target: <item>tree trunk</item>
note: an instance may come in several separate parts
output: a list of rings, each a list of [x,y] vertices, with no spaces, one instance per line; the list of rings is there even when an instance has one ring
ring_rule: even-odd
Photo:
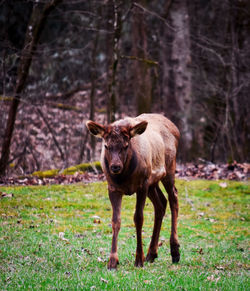
[[[107,117],[108,123],[115,121],[115,115],[117,111],[117,70],[119,59],[119,42],[121,35],[122,26],[121,17],[121,12],[119,6],[120,6],[118,2],[114,0],[113,1],[113,15],[114,13],[113,22],[113,30],[114,36],[113,34],[112,52],[111,71],[109,75],[110,75],[110,79],[108,87],[108,96],[107,113]]]
[[[20,59],[20,63],[18,71],[17,80],[16,86],[14,94],[15,97],[12,102],[9,110],[7,123],[6,127],[2,146],[2,150],[0,162],[0,176],[5,174],[8,163],[11,141],[15,123],[18,106],[20,102],[21,96],[26,83],[27,78],[34,53],[35,53],[37,44],[42,31],[45,25],[47,17],[50,13],[62,0],[53,0],[41,8],[41,4],[34,4],[33,9],[28,26],[26,32],[24,47]]]
[[[144,11],[135,6],[133,12],[133,22],[132,26],[133,34],[133,54],[135,59],[134,64],[134,73],[133,78],[134,96],[136,100],[137,114],[140,114],[146,112],[151,112],[152,92],[151,67],[147,61],[147,54],[148,56],[147,47],[147,42],[146,25],[144,19]],[[142,5],[143,5],[145,1],[143,1]]]
[[[232,113],[230,117],[230,123],[231,127],[229,129],[229,135],[231,138],[230,144],[233,143],[230,148],[231,150],[231,159],[233,160],[235,159],[243,161],[244,159],[243,151],[241,147],[238,147],[238,143],[243,144],[242,136],[238,133],[241,131],[243,132],[242,127],[240,120],[241,115],[240,112],[239,100],[238,99],[240,95],[240,72],[239,67],[240,57],[239,40],[240,36],[238,31],[239,27],[236,26],[240,24],[240,7],[234,6],[234,1],[230,1],[230,11],[229,18],[230,16],[231,40],[231,79],[230,98],[232,101]],[[240,129],[240,131],[237,130]]]
[[[98,13],[97,28],[96,35],[93,44],[92,52],[91,79],[91,83],[90,102],[90,112],[89,119],[91,120],[95,120],[95,101],[97,77],[97,68],[96,66],[97,50],[99,38],[99,32],[101,15],[101,11],[100,7]],[[93,135],[90,135],[91,153],[91,159],[93,160],[95,159],[95,155],[96,139]]]
[[[165,49],[162,55],[163,61],[163,93],[166,100],[164,103],[164,107],[167,115],[177,124],[181,132],[182,137],[180,146],[181,148],[180,152],[183,156],[183,160],[188,159],[188,153],[191,147],[192,135],[189,120],[191,115],[192,101],[191,96],[192,86],[191,70],[190,66],[191,62],[190,37],[189,24],[189,16],[186,1],[177,0],[172,2],[171,6],[167,5],[168,10],[170,6],[169,15],[170,27],[165,26],[164,37],[165,44],[164,45]]]

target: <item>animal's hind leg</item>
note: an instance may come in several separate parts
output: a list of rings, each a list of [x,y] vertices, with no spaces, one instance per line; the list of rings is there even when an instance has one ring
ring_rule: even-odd
[[[178,210],[179,212],[178,199],[178,193],[176,188],[175,187],[174,182],[175,176],[174,178],[175,173],[169,174],[161,180],[168,194],[170,207],[171,211],[171,228],[170,245],[172,260],[173,264],[179,262],[180,258],[179,248],[180,246],[178,241],[177,228]]]
[[[148,251],[147,258],[146,256],[146,261],[152,262],[157,258],[158,244],[160,232],[161,227],[163,218],[165,213],[167,202],[166,198],[165,197],[160,189],[158,185],[150,187],[148,194],[149,199],[152,201],[154,208],[155,215],[153,232],[150,245]]]

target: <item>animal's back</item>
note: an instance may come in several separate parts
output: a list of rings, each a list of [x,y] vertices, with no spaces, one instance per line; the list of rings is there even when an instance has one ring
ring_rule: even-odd
[[[174,161],[175,162],[177,150],[178,143],[180,135],[178,128],[168,119],[162,115],[158,114],[142,114],[136,118],[148,121],[148,127],[145,133],[145,137],[150,140],[152,150],[153,154],[157,159],[152,158],[153,168],[157,168],[162,167],[162,162],[167,172],[170,166],[171,168]],[[164,162],[162,161],[162,155],[164,152]]]
[[[172,167],[175,162],[178,142],[180,135],[178,128],[168,119],[162,115],[158,114],[145,114],[140,115],[135,118],[126,118],[123,120],[116,122],[120,124],[124,123],[128,123],[133,126],[142,121],[146,120],[148,124],[147,128],[143,134],[135,136],[131,141],[134,146],[134,149],[136,149],[137,155],[140,156],[140,162],[142,167],[150,167],[150,179],[149,179],[152,183],[158,180],[159,181]]]
[[[169,133],[174,136],[176,144],[177,146],[180,137],[180,133],[178,129],[173,122],[172,122],[167,118],[164,116],[160,114],[153,114],[155,113],[149,114],[144,113],[136,117],[135,120],[142,121],[140,120],[144,120],[148,121],[148,125],[152,130],[156,130],[160,132],[164,136],[169,134]]]

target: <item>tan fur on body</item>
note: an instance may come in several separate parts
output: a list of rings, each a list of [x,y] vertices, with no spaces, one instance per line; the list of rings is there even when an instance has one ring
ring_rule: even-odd
[[[114,122],[110,127],[132,127],[142,121],[148,121],[148,126],[144,133],[140,135],[137,135],[131,139],[131,147],[139,158],[139,162],[134,172],[132,177],[128,177],[129,184],[124,183],[120,185],[115,184],[110,178],[104,162],[105,150],[104,144],[103,144],[101,156],[101,162],[103,170],[109,183],[109,187],[116,187],[116,189],[124,194],[130,195],[136,192],[138,186],[139,188],[146,179],[148,187],[149,186],[160,181],[165,176],[168,171],[172,171],[171,167],[175,166],[176,149],[177,147],[180,134],[176,126],[168,119],[158,114],[143,114],[135,118],[127,118]]]

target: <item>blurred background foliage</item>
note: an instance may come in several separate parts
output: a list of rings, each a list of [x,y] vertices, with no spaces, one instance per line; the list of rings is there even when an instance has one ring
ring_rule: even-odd
[[[182,136],[178,158],[182,162],[196,161],[200,159],[215,162],[249,161],[250,61],[250,3],[246,0],[228,0],[222,1],[208,0],[180,1],[182,0],[154,1],[141,0],[135,1],[96,0],[92,1],[74,0],[34,0],[1,0],[0,5],[0,56],[1,60],[0,79],[0,143],[2,147],[0,174],[14,172],[26,173],[49,168],[63,168],[82,162],[99,159],[100,143],[90,138],[83,123],[89,118],[104,123],[126,116],[135,116],[144,112],[159,112],[171,119],[179,127]],[[30,64],[26,66],[28,58],[32,58]],[[40,32],[36,36],[36,27]],[[35,46],[30,46],[33,40]]]

